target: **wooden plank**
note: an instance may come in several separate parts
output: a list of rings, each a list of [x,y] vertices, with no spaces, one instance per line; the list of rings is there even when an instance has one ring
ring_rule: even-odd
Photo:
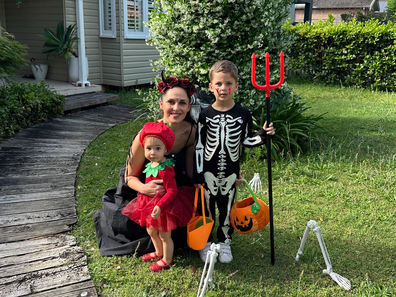
[[[14,157],[37,158],[37,157],[41,158],[56,157],[56,156],[63,157],[71,157],[69,156],[77,157],[78,155],[82,156],[83,150],[68,149],[58,150],[48,149],[47,151],[44,147],[43,149],[39,149],[33,150],[30,152],[28,152],[28,149],[24,150],[18,150],[0,151],[0,158],[9,159]]]
[[[70,140],[77,139],[84,139],[84,137],[87,133],[83,131],[70,131],[54,130],[42,128],[39,128],[35,126],[34,127],[24,130],[20,131],[20,137],[30,138],[37,139],[61,139],[63,140],[68,139],[66,140],[72,139]],[[87,145],[90,142],[86,142]]]
[[[99,109],[98,111],[94,113],[90,113],[89,110],[85,113],[77,114],[78,118],[90,119],[91,120],[101,122],[105,121],[106,122],[120,123],[128,120],[136,118],[138,115],[134,110],[135,109],[119,109],[121,108],[115,109],[111,108],[111,107],[116,105],[111,105],[110,104],[109,109],[105,110],[99,108],[101,107],[95,109]]]
[[[82,263],[75,263],[71,265],[48,269],[43,270],[36,272],[14,276],[6,278],[0,279],[0,288],[1,296],[14,297],[29,295],[33,293],[37,293],[63,286],[77,283],[91,279],[90,278],[87,267]]]
[[[65,286],[51,290],[48,290],[44,292],[39,293],[31,294],[28,296],[35,297],[46,297],[50,296],[65,297],[74,297],[81,296],[82,291],[83,292],[88,292],[87,296],[92,297],[98,297],[93,281],[89,280],[91,281],[83,281],[76,284],[72,284],[68,286]]]
[[[67,218],[69,219],[55,221],[32,224],[25,225],[21,226],[16,226],[6,227],[0,228],[0,243],[5,243],[27,239],[30,239],[42,236],[51,235],[67,232],[71,229],[70,226],[76,222],[76,218]]]
[[[49,130],[67,132],[82,132],[92,134],[92,135],[96,135],[98,130],[99,131],[105,129],[107,129],[113,125],[112,123],[93,123],[92,125],[87,123],[83,125],[79,123],[75,123],[74,121],[64,121],[56,122],[50,121],[52,122],[48,122],[39,129],[41,129],[46,131]]]
[[[3,193],[7,195],[12,195],[27,194],[32,193],[32,187],[16,187],[13,185],[0,185],[0,193]],[[45,192],[49,192],[58,189],[60,189],[51,184],[45,183],[47,184],[38,184],[34,185],[34,192],[38,193]],[[62,186],[62,189],[73,189],[74,191],[74,185],[67,184]]]
[[[47,223],[55,221],[68,220],[73,220],[77,221],[77,218],[75,206],[71,207],[62,209],[49,210],[45,210],[34,212],[26,208],[22,208],[21,212],[20,214],[6,215],[0,215],[0,228],[10,227],[15,226],[15,227],[32,224],[43,223]]]
[[[74,184],[75,180],[75,173],[68,173],[70,174],[65,174],[60,177],[58,176],[51,176],[51,175],[43,177],[37,176],[27,176],[23,178],[11,176],[0,177],[0,183],[3,184],[15,186],[24,186],[22,187],[32,186],[36,184],[50,184],[55,187],[60,188],[64,185],[69,185]]]
[[[46,199],[24,202],[12,202],[0,203],[0,217],[3,216],[9,215],[35,212],[49,210],[66,209],[75,208],[76,203],[74,199],[74,195],[62,197],[61,199]]]
[[[72,141],[68,139],[67,140],[63,139],[40,139],[40,141],[35,140],[37,139],[27,138],[20,138],[18,133],[17,132],[17,136],[1,143],[1,147],[14,146],[36,146],[40,147],[47,146],[58,146],[63,145],[66,147],[84,147],[84,149],[87,145],[87,141],[86,139],[80,140],[72,140]]]
[[[59,166],[55,164],[51,165],[42,166],[34,164],[30,166],[21,167],[11,166],[2,166],[2,169],[0,173],[0,176],[7,176],[12,175],[15,177],[20,177],[22,178],[28,176],[40,176],[42,177],[50,175],[60,175],[72,173],[76,174],[76,167],[68,166]]]
[[[13,158],[7,157],[9,158],[0,158],[0,165],[17,166],[25,166],[28,164],[44,164],[57,165],[55,164],[74,166],[78,166],[80,160],[80,156],[58,157],[49,157],[43,156],[39,157],[31,158],[28,156],[24,157],[22,156],[17,156]]]
[[[57,236],[45,237],[36,239],[26,240],[16,242],[6,243],[0,244],[0,259],[6,257],[22,255],[47,250],[54,249],[59,247],[63,247],[72,246],[76,245],[76,240],[73,236],[67,235],[62,234]],[[23,246],[23,249],[20,247]]]
[[[36,155],[39,153],[46,155],[49,154],[53,154],[57,153],[59,154],[70,153],[74,154],[79,153],[83,153],[85,149],[85,147],[81,146],[64,146],[57,144],[59,145],[47,146],[37,146],[35,145],[30,147],[22,146],[6,146],[0,147],[0,154],[2,153],[17,154],[32,154]]]
[[[68,246],[63,246],[59,247],[56,247],[52,249],[48,249],[40,251],[36,251],[35,253],[30,253],[22,255],[13,255],[9,257],[0,258],[0,268],[3,268],[0,271],[0,277],[3,277],[15,275],[23,273],[28,273],[22,271],[27,269],[23,267],[18,271],[14,274],[9,274],[9,272],[2,271],[4,267],[9,267],[14,266],[12,269],[17,265],[22,265],[26,263],[33,263],[37,261],[43,261],[48,259],[50,260],[60,255],[64,252],[68,252],[68,250],[74,247]],[[19,242],[22,247],[24,242]],[[59,266],[58,264],[54,267]],[[30,272],[35,270],[31,270]]]
[[[65,97],[65,101],[64,110],[67,111],[83,108],[85,107],[98,105],[106,103],[113,101],[118,100],[118,95],[114,94],[102,93],[87,93],[89,94],[85,94],[70,96]]]
[[[54,268],[61,266],[70,265],[86,265],[86,257],[83,252],[81,248],[75,246],[73,247],[65,247],[43,252],[40,252],[26,256],[19,256],[21,262],[8,265],[0,266],[2,268],[0,271],[0,284],[1,282],[1,278],[6,278],[12,276],[16,276],[30,273],[34,272],[38,272],[42,270]],[[18,261],[14,258],[10,260]]]
[[[92,122],[92,121],[81,118],[76,118],[71,116],[74,114],[67,114],[63,117],[59,119],[54,119],[53,122],[56,123],[60,122],[61,123],[65,122],[66,123],[74,123],[83,127],[86,126],[96,126],[103,127],[104,129],[109,128],[107,127],[114,124],[110,123],[104,123]]]
[[[7,194],[1,191],[0,198],[0,204],[10,203],[23,202],[33,202],[46,199],[58,200],[67,197],[73,197],[74,201],[74,185],[70,185],[67,187],[63,187],[60,189],[52,189],[48,191],[31,191],[24,193],[19,192],[15,194]],[[0,206],[0,213],[2,208]]]

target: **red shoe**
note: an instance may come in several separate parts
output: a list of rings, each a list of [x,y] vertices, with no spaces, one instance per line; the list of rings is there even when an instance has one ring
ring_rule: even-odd
[[[156,253],[156,252],[152,253],[149,253],[142,256],[142,260],[145,262],[147,262],[160,258],[162,258],[162,256],[158,256]]]
[[[173,259],[168,265],[163,259],[159,260],[165,265],[163,266],[161,266],[156,262],[150,265],[149,269],[154,272],[157,272],[168,269],[174,264],[174,263]]]

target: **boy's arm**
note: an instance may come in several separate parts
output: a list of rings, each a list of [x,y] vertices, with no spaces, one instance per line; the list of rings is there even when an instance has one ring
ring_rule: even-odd
[[[242,145],[249,148],[258,146],[262,145],[266,143],[267,136],[267,132],[266,131],[262,129],[256,132],[257,133],[252,133],[253,121],[251,116],[249,112],[246,116],[246,123],[247,121],[246,128],[246,133]]]

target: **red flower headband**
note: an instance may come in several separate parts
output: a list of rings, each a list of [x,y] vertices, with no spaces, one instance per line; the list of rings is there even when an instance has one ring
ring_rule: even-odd
[[[162,81],[158,84],[158,88],[161,93],[163,94],[167,91],[165,90],[171,89],[176,86],[178,86],[186,90],[186,91],[189,96],[193,95],[196,91],[196,89],[193,83],[189,81],[189,79],[188,78],[182,79],[178,79],[176,76],[164,78],[163,71],[162,73]]]

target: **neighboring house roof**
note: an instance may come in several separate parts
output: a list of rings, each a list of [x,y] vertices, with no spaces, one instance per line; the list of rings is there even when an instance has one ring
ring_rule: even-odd
[[[313,0],[313,8],[316,9],[324,9],[329,8],[333,9],[350,8],[368,8],[373,0]]]

